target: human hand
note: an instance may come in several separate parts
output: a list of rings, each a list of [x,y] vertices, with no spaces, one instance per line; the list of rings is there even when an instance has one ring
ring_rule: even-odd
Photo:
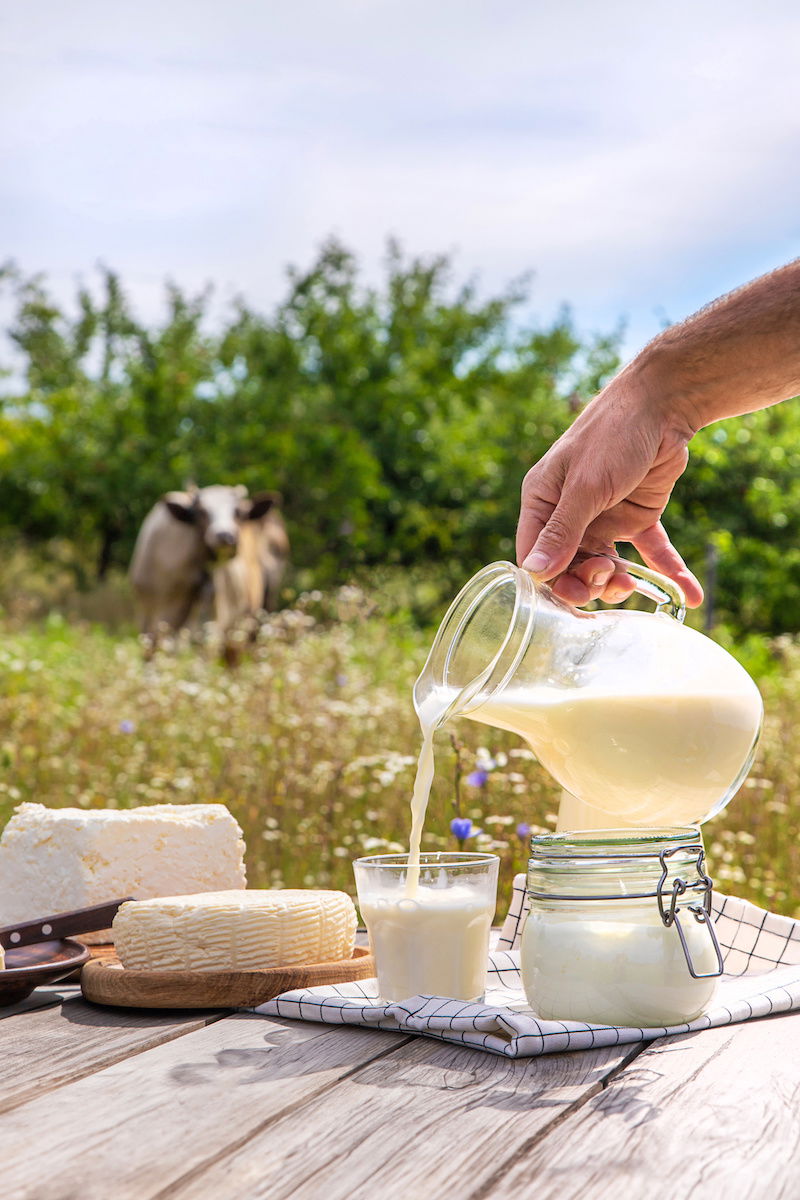
[[[631,366],[601,392],[524,478],[517,538],[517,561],[539,578],[550,581],[555,593],[575,607],[597,598],[616,604],[634,591],[634,581],[607,556],[614,553],[617,540],[631,542],[647,565],[674,580],[684,590],[688,606],[697,607],[704,599],[701,586],[672,545],[660,520],[674,485],[688,462],[687,443],[693,431],[650,394]],[[593,553],[572,564],[579,547]]]

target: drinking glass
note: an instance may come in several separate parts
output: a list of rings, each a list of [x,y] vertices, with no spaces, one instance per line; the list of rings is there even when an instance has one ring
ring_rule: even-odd
[[[414,870],[409,874],[409,854],[378,855],[357,859],[354,866],[360,912],[367,927],[376,964],[380,998],[391,1002],[418,995],[434,995],[469,1001],[481,1001],[485,994],[489,933],[495,910],[499,858],[493,854],[436,852],[419,855],[419,878]]]

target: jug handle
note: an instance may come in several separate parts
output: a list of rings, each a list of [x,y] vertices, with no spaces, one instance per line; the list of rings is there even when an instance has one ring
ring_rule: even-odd
[[[658,610],[664,609],[679,622],[683,622],[686,614],[686,603],[683,591],[674,581],[651,569],[609,553],[603,553],[602,557],[607,558],[633,578],[636,592],[654,601]],[[582,549],[578,551],[573,562],[579,562],[586,557],[597,557],[600,552]]]

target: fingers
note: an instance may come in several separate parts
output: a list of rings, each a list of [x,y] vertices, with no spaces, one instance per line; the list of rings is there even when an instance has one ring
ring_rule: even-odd
[[[574,607],[580,607],[597,598],[606,603],[617,604],[628,598],[635,589],[635,583],[632,577],[620,569],[615,569],[608,559],[595,558],[584,562],[561,576],[551,584],[553,592],[560,598]],[[609,564],[601,568],[596,568],[593,575],[586,579],[586,570],[596,563]]]
[[[615,573],[614,561],[599,553],[571,566],[569,571],[560,577],[553,585],[554,592],[566,601],[576,607],[584,605],[600,597]]]
[[[578,578],[594,594],[599,595],[614,573],[615,568],[613,560],[600,552],[591,557],[587,557],[571,566],[570,573]]]
[[[572,606],[579,607],[599,598],[605,603],[618,604],[627,599],[636,589],[635,580],[619,566],[615,566],[611,559],[598,554],[575,565],[551,584],[554,593]],[[702,603],[703,593],[701,585],[670,542],[662,525],[658,523],[631,540],[647,565],[675,581],[684,591],[688,606],[695,607]]]
[[[562,495],[557,504],[549,505],[539,500],[526,504],[524,496],[517,536],[517,547],[518,559],[523,567],[542,579],[552,579],[567,568],[576,554],[588,524],[597,515],[595,511],[582,506],[578,509],[574,492]]]
[[[533,502],[526,502],[524,491],[516,534],[516,562],[522,566],[531,551],[555,506],[543,500],[537,500]]]
[[[573,607],[580,607],[588,604],[593,597],[590,589],[579,579],[571,573],[565,573],[552,582],[551,586],[555,595]]]
[[[603,602],[611,604],[619,604],[628,598],[636,589],[635,580],[627,573],[618,569],[611,578],[601,594],[600,598]]]
[[[688,607],[697,607],[702,603],[704,596],[701,584],[687,566],[680,555],[671,543],[662,524],[658,522],[630,540],[640,554],[646,565],[660,572],[676,582],[684,592]]]

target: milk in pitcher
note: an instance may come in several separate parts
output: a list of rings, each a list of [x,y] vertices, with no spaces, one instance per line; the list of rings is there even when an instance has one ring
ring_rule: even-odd
[[[543,689],[520,692],[510,688],[466,715],[472,720],[518,733],[532,746],[540,762],[579,803],[571,805],[570,829],[596,829],[597,814],[604,814],[600,827],[623,828],[690,825],[709,818],[740,777],[761,718],[761,700],[755,685],[730,693],[713,690],[673,694],[619,693],[590,688],[566,694]]]
[[[413,694],[428,754],[431,731],[458,716],[515,732],[526,740],[541,763],[570,796],[558,827],[577,830],[692,825],[713,816],[732,797],[750,768],[764,708],[756,685],[737,661],[710,638],[682,624],[683,605],[679,589],[647,569],[626,563],[642,591],[669,607],[669,613],[620,610],[585,612],[572,610],[526,572],[507,562],[487,566],[465,585],[444,618]],[[414,803],[415,826],[420,829],[425,787],[419,777]]]

